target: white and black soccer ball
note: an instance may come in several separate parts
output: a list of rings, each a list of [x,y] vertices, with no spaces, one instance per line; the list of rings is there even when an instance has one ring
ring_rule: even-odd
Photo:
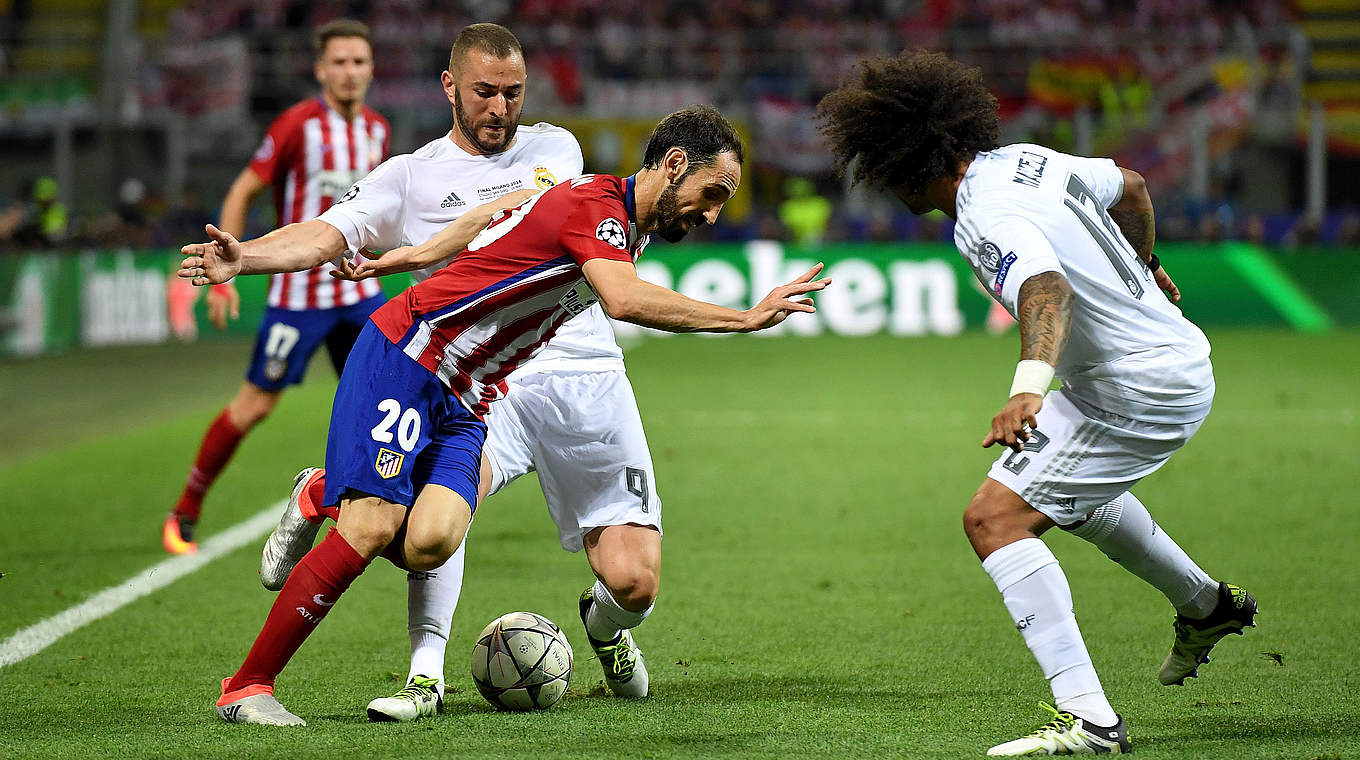
[[[471,673],[479,691],[493,706],[504,710],[521,711],[549,708],[560,700],[569,686],[573,663],[573,653],[567,638],[558,626],[542,616],[528,612],[511,612],[493,621],[482,630],[473,649],[471,660]]]

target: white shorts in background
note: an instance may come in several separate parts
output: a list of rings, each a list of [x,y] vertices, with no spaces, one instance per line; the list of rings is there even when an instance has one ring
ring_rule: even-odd
[[[1142,422],[1107,413],[1074,400],[1061,390],[1049,391],[1036,418],[1037,425],[1022,453],[1004,450],[987,475],[1007,487],[1060,526],[1069,526],[1086,518],[1094,510],[1129,490],[1141,479],[1158,469],[1193,436],[1204,420],[1183,424]]]
[[[661,502],[656,490],[653,465],[631,385],[622,370],[571,373],[557,371],[510,378],[508,394],[494,404],[486,418],[488,433],[484,450],[491,467],[491,495],[524,474],[537,471],[550,514],[558,527],[561,544],[568,552],[580,551],[585,533],[596,527],[633,523],[661,528]]]

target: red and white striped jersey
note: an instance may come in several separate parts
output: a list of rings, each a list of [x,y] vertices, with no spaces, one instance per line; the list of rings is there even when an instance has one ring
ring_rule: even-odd
[[[467,409],[480,418],[506,390],[504,378],[541,348],[566,320],[589,309],[598,299],[583,277],[581,265],[594,258],[632,262],[648,238],[635,239],[630,189],[624,179],[606,175],[586,175],[556,186],[497,216],[450,264],[378,309],[371,318],[388,339],[440,378]]]
[[[366,105],[351,122],[330,108],[319,95],[296,104],[279,116],[271,125],[249,165],[260,178],[273,186],[278,227],[315,218],[387,157],[390,145],[390,126],[385,118]],[[334,266],[328,262],[305,272],[272,274],[267,305],[293,310],[324,309],[351,305],[382,292],[378,280],[351,282],[338,280],[326,274]]]

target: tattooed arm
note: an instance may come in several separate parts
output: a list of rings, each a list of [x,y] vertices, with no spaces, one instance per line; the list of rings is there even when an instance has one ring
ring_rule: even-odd
[[[1136,172],[1120,167],[1124,180],[1124,189],[1121,199],[1107,210],[1109,215],[1116,223],[1135,251],[1144,262],[1150,262],[1155,241],[1155,221],[1153,205],[1143,177]]]
[[[1057,272],[1043,272],[1027,279],[1021,286],[1018,302],[1019,327],[1021,340],[1021,360],[1039,360],[1056,367],[1063,349],[1066,345],[1073,311],[1074,295],[1070,285],[1064,276]]]
[[[1068,339],[1075,297],[1069,283],[1061,273],[1050,271],[1031,276],[1021,285],[1017,305],[1021,343],[1021,368],[1026,361],[1047,364],[1047,380],[1053,379],[1049,368],[1056,367]],[[1043,403],[1043,393],[1019,392],[1012,395],[1005,407],[992,420],[991,428],[983,440],[984,448],[1000,442],[1019,453],[1030,436],[1029,430],[1038,428],[1036,416]]]
[[[1137,172],[1120,167],[1124,182],[1124,189],[1121,199],[1108,210],[1109,216],[1118,226],[1139,257],[1148,264],[1157,285],[1176,303],[1181,299],[1179,290],[1154,255],[1155,231],[1155,218],[1153,206],[1144,178]]]

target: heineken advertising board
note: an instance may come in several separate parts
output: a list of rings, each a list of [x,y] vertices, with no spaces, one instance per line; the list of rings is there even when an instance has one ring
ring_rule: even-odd
[[[668,244],[658,241],[648,247],[637,268],[643,278],[698,299],[743,309],[821,260],[835,285],[818,294],[816,315],[796,315],[764,335],[950,335],[985,325],[992,304],[961,257],[947,244],[832,244],[805,248],[766,240],[735,244]],[[0,356],[23,356],[87,347],[253,335],[264,309],[268,277],[240,277],[241,318],[221,332],[207,322],[202,288],[193,288],[174,276],[178,252],[84,251],[0,255]],[[1202,327],[1269,326],[1311,331],[1360,325],[1360,251],[1327,249],[1285,252],[1239,243],[1212,244],[1160,244],[1158,253],[1185,295],[1180,308]],[[617,325],[621,339],[663,334],[628,324]],[[389,296],[398,292],[411,282],[404,274],[384,281]]]

